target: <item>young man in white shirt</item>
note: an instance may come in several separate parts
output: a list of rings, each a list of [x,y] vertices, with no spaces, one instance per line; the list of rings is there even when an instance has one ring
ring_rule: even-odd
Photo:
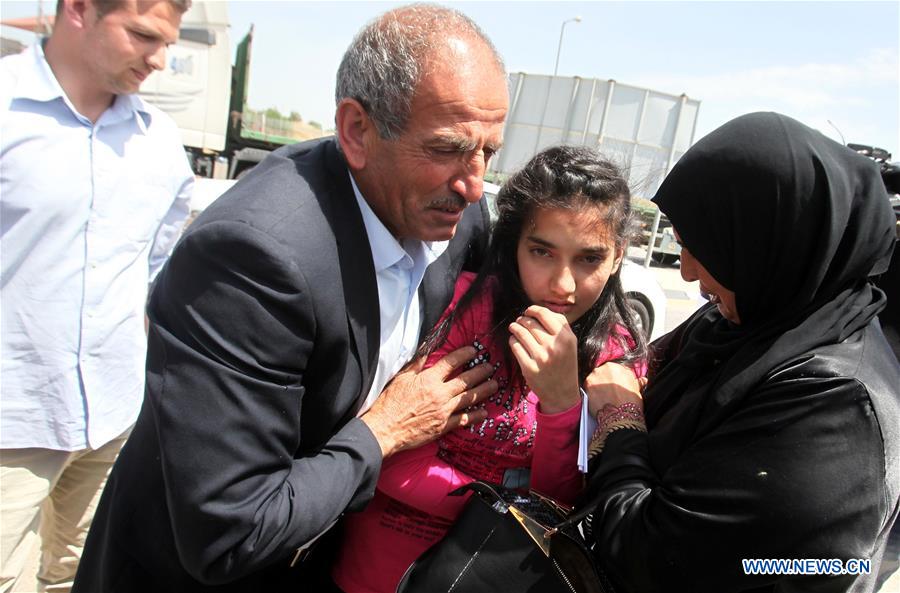
[[[182,14],[189,8],[190,0],[59,0],[53,34],[45,42],[0,62],[0,105],[2,256],[2,385],[0,395],[0,592],[27,585],[34,576],[23,574],[28,557],[40,540],[42,556],[37,576],[41,590],[69,590],[83,543],[106,477],[138,413],[143,397],[145,355],[144,308],[148,286],[174,245],[186,217],[193,178],[174,121],[133,94],[149,74],[165,67],[165,48],[177,39]]]

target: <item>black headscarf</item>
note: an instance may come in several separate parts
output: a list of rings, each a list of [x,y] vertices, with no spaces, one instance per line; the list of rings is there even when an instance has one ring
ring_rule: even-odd
[[[715,306],[707,305],[672,334],[678,343],[660,344],[666,350],[645,394],[647,420],[651,427],[681,397],[703,398],[697,429],[715,423],[729,413],[757,383],[780,365],[821,345],[838,343],[865,325],[885,306],[885,295],[867,279],[886,270],[893,247],[895,219],[875,163],[794,120],[776,113],[754,113],[732,120],[700,140],[681,159],[666,178],[653,200],[672,222],[683,244],[719,283],[735,293],[740,326],[724,319]]]

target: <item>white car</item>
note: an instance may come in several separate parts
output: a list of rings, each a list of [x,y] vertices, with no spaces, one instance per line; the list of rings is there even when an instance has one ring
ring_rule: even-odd
[[[651,271],[625,257],[621,267],[620,276],[625,294],[637,322],[644,331],[648,341],[652,341],[663,335],[666,331],[666,309],[667,301],[664,292]]]
[[[201,177],[196,177],[191,199],[190,202],[190,210],[193,212],[201,212],[221,195],[223,194],[235,184],[237,180],[216,179]]]
[[[644,332],[649,342],[665,334],[666,297],[662,289],[651,271],[625,258],[621,267],[620,276],[624,292],[637,323]],[[495,200],[500,187],[494,183],[485,182],[483,191],[488,202],[488,206],[492,221],[496,219],[497,213]]]

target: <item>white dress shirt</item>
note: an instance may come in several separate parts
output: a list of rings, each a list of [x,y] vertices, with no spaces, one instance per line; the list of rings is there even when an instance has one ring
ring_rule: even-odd
[[[0,61],[0,252],[2,267],[0,330],[2,369],[0,392],[0,448],[35,447],[69,451],[100,447],[134,423],[143,398],[146,340],[143,321],[148,285],[171,251],[186,217],[193,178],[176,126],[169,117],[136,96],[120,95],[95,124],[77,112],[49,68],[40,45]]]
[[[447,249],[449,241],[431,242],[409,239],[399,242],[382,223],[363,197],[354,180],[350,174],[352,186],[361,211],[372,253],[378,289],[380,317],[380,348],[374,381],[365,401],[357,414],[361,415],[369,409],[389,381],[416,353],[423,313],[419,306],[418,290],[427,267]]]

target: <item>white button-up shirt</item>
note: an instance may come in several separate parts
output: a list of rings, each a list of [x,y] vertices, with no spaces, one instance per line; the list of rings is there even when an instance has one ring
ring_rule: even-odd
[[[193,178],[176,126],[168,116],[134,96],[120,95],[95,124],[77,112],[50,70],[39,44],[21,54],[0,60],[0,256],[2,276],[0,326],[2,369],[0,389],[0,448],[36,447],[70,451],[101,446],[127,429],[136,419],[143,397],[146,342],[143,319],[148,286],[170,252],[186,218]]]
[[[380,348],[374,381],[365,401],[358,413],[360,415],[369,409],[391,378],[412,358],[416,351],[423,314],[419,305],[418,289],[428,266],[437,259],[448,247],[449,241],[429,242],[406,238],[400,243],[382,223],[361,194],[351,174],[351,183],[361,211],[372,253],[378,289],[380,317]]]

